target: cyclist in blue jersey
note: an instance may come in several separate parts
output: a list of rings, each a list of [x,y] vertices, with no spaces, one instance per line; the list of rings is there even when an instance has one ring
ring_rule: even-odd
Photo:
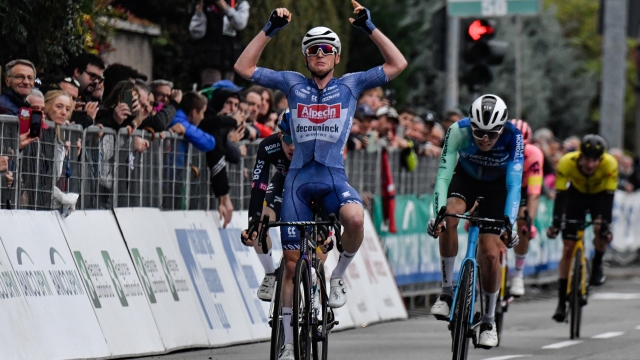
[[[471,210],[477,197],[484,196],[484,202],[480,208],[480,217],[500,219],[507,214],[512,224],[516,221],[520,203],[520,194],[524,157],[523,153],[524,145],[522,134],[513,124],[507,121],[507,108],[502,99],[494,95],[487,94],[476,99],[470,109],[470,116],[452,125],[446,135],[441,157],[434,194],[434,215],[445,204],[449,213],[461,214]],[[498,336],[495,327],[494,313],[499,291],[501,275],[500,260],[501,242],[508,238],[504,228],[485,226],[480,228],[478,261],[481,271],[482,294],[485,306],[477,344],[486,347],[492,347],[498,345]],[[441,234],[439,241],[442,276],[442,293],[430,311],[438,320],[448,320],[452,303],[454,262],[458,251],[458,218],[448,217],[446,221],[436,225],[434,218],[429,221],[428,232],[436,238]],[[511,242],[505,244],[509,249],[518,244],[517,227],[511,235]]]
[[[344,272],[362,243],[363,237],[364,210],[359,194],[348,184],[343,161],[343,154],[356,107],[357,99],[361,91],[382,85],[397,76],[407,65],[405,58],[396,47],[372,22],[369,10],[352,0],[357,19],[349,19],[352,24],[366,32],[380,50],[386,63],[364,72],[347,74],[339,78],[334,78],[334,66],[339,63],[342,46],[336,33],[325,27],[317,27],[308,31],[302,39],[303,58],[311,74],[310,79],[297,72],[275,71],[257,66],[260,55],[272,36],[288,24],[292,15],[286,8],[279,8],[273,11],[266,26],[247,46],[233,68],[243,77],[263,86],[278,89],[284,93],[288,100],[292,121],[291,127],[295,148],[291,165],[285,181],[281,221],[312,221],[311,202],[316,201],[321,205],[324,212],[337,214],[344,227],[343,248],[338,264],[332,273],[329,303],[330,307],[342,307],[346,301],[346,288],[343,280]],[[281,239],[286,262],[283,286],[283,321],[285,329],[285,345],[279,359],[293,359],[293,330],[290,323],[293,294],[293,278],[299,253],[299,234],[295,227],[281,228]]]

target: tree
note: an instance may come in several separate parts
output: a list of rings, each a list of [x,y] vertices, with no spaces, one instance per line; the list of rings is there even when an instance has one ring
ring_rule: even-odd
[[[4,65],[12,59],[23,58],[31,60],[40,69],[53,67],[64,64],[68,58],[82,51],[89,39],[89,43],[96,30],[103,34],[109,29],[101,24],[94,24],[93,20],[98,18],[107,11],[106,1],[102,0],[30,0],[26,1],[0,0],[0,42],[3,46],[0,56],[0,64]]]

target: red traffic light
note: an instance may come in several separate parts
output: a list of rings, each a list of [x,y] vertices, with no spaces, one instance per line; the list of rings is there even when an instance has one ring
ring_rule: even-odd
[[[475,41],[479,40],[486,37],[490,37],[494,35],[494,29],[492,25],[488,21],[484,20],[477,19],[472,22],[469,26],[467,30],[468,35]]]

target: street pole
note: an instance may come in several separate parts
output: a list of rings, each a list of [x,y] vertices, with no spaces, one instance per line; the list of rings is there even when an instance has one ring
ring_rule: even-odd
[[[447,24],[446,74],[446,86],[444,106],[445,110],[452,108],[457,107],[459,99],[459,81],[458,77],[459,57],[460,25],[460,19],[457,17],[448,17]]]
[[[636,102],[635,107],[635,116],[634,151],[636,157],[640,158],[640,99],[640,44],[633,51],[633,56],[636,69],[636,82],[634,88]]]
[[[627,0],[604,0],[603,45],[602,82],[600,104],[600,114],[599,133],[608,141],[610,148],[621,148],[623,144],[624,112],[625,89],[626,83],[626,72],[627,40],[626,36],[627,20]]]
[[[521,64],[521,44],[522,22],[522,17],[516,14],[515,19],[515,99],[515,118],[520,119],[522,115],[522,95]]]

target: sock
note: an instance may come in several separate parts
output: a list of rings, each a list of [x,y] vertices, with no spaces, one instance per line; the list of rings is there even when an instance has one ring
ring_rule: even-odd
[[[340,256],[339,260],[337,265],[333,271],[331,277],[331,279],[336,278],[343,278],[346,270],[349,265],[353,259],[357,252],[351,253],[344,251]]]
[[[270,274],[274,273],[276,269],[271,256],[271,252],[270,250],[268,254],[257,254],[260,261],[264,269],[266,274]]]
[[[442,293],[448,295],[453,296],[453,292],[452,288],[453,284],[453,280],[452,278],[454,265],[455,261],[455,257],[441,257],[441,262],[442,284]]]
[[[284,344],[293,344],[293,327],[291,323],[292,315],[292,308],[288,307],[282,307],[283,320],[284,332]]]
[[[492,293],[487,292],[483,290],[481,295],[484,297],[485,307],[485,312],[483,313],[482,320],[483,323],[489,323],[493,324],[495,321],[495,310],[498,297],[499,291]]]
[[[560,278],[558,280],[558,295],[559,303],[563,305],[566,301],[567,293],[566,294],[568,283],[568,279],[564,279]]]
[[[599,266],[602,264],[603,254],[604,256],[604,251],[601,252],[597,250],[595,250],[595,254],[593,260],[593,264],[592,262],[593,267]]]
[[[515,270],[513,276],[516,277],[522,277],[523,275],[523,270],[525,265],[526,255],[527,254],[524,255],[516,254],[515,265]]]

